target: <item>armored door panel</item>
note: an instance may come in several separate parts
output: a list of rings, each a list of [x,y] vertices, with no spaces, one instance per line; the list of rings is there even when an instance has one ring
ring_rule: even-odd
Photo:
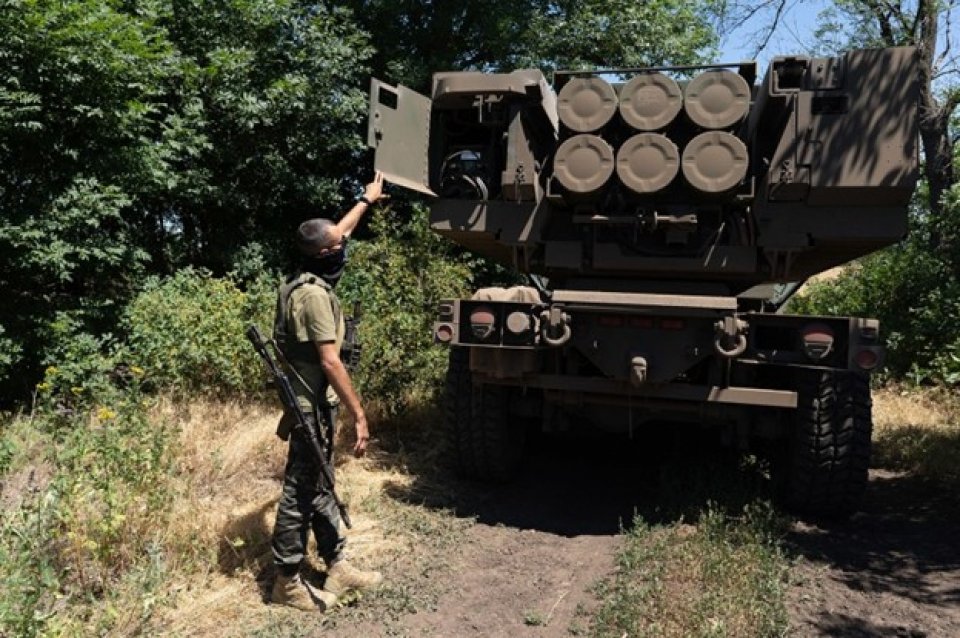
[[[398,185],[431,195],[436,195],[429,189],[428,160],[431,100],[403,86],[394,87],[372,78],[371,85],[367,145],[375,149],[374,169],[382,172],[387,180]]]

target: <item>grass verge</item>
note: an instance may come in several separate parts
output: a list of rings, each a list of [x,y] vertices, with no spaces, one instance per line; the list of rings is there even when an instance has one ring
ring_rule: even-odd
[[[588,619],[589,630],[572,628],[573,633],[600,637],[775,636],[784,635],[789,625],[784,598],[789,581],[790,562],[781,542],[791,522],[771,505],[766,466],[754,457],[733,458],[703,457],[693,449],[688,457],[664,465],[651,511],[637,513],[617,555],[616,573],[594,587],[598,605]]]
[[[899,386],[889,386],[874,392],[874,405],[873,466],[909,472],[923,478],[953,486],[960,486],[960,398],[955,391],[948,388],[910,388]]]

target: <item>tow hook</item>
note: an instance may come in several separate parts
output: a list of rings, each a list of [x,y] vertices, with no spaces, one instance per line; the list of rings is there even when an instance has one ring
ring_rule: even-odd
[[[556,347],[561,346],[568,342],[571,337],[572,331],[569,324],[570,317],[558,307],[552,307],[548,310],[544,310],[540,315],[541,337],[546,344]]]
[[[737,358],[745,352],[747,345],[746,332],[748,328],[748,323],[734,316],[730,315],[715,323],[716,333],[714,343],[715,350],[718,355],[727,358]]]

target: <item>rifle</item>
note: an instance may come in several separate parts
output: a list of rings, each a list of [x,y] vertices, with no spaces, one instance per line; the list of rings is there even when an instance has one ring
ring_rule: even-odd
[[[346,506],[337,495],[334,489],[334,477],[333,470],[324,452],[313,420],[308,418],[301,407],[288,377],[281,366],[291,367],[274,339],[265,338],[256,325],[250,325],[245,334],[264,363],[276,386],[282,403],[295,417],[296,422],[293,428],[294,432],[299,431],[305,439],[319,464],[320,471],[330,487],[331,493],[343,521],[347,528],[353,528]],[[272,346],[273,354],[267,348]]]
[[[359,364],[362,350],[362,345],[359,343],[358,332],[359,325],[362,319],[360,302],[355,300],[352,315],[345,317],[344,321],[345,327],[345,333],[340,353],[341,359],[348,371],[353,372]]]

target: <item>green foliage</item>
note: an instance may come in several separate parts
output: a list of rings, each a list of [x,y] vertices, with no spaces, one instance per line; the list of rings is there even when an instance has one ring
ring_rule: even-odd
[[[44,361],[46,365],[43,381],[36,386],[37,406],[48,411],[52,417],[57,415],[69,418],[78,410],[88,409],[98,402],[111,400],[119,390],[112,375],[116,372],[117,360],[117,345],[109,335],[95,336],[85,331],[81,322],[68,313],[57,313],[49,325],[51,345]]]
[[[910,236],[899,244],[867,257],[852,265],[840,278],[814,284],[809,293],[791,300],[788,311],[805,314],[872,316],[879,318],[887,347],[886,367],[893,376],[917,382],[942,382],[953,385],[960,383],[960,268],[960,246],[954,246],[952,251],[929,251],[931,228],[945,223],[954,224],[960,214],[960,189],[954,188],[945,207],[946,219],[934,221],[924,214],[915,215]]]
[[[372,239],[355,243],[351,248],[350,263],[337,292],[346,311],[358,300],[364,312],[359,334],[363,344],[363,354],[357,378],[361,393],[369,400],[375,401],[391,414],[402,410],[410,400],[430,394],[437,388],[446,368],[447,350],[432,343],[432,324],[438,300],[463,296],[471,285],[471,272],[463,258],[456,257],[454,246],[429,230],[424,209],[416,208],[410,218],[403,220],[387,211],[377,213],[371,220]]]
[[[145,256],[123,211],[131,206],[133,200],[122,182],[146,146],[157,115],[137,108],[137,98],[158,99],[156,84],[166,75],[169,49],[143,21],[114,11],[107,3],[87,0],[61,3],[6,0],[0,9],[0,147],[0,284],[8,300],[0,312],[0,321],[11,335],[16,335],[17,350],[36,355],[25,363],[19,357],[10,367],[20,367],[23,379],[32,376],[50,343],[48,320],[58,309],[99,328],[112,307],[111,299],[136,275]]]
[[[334,206],[359,157],[361,120],[366,111],[364,59],[370,55],[368,40],[346,10],[283,0],[233,0],[218,3],[154,0],[120,3],[109,0],[0,0],[0,285],[8,300],[0,310],[0,384],[6,384],[2,396],[26,395],[39,376],[42,361],[50,358],[55,332],[48,318],[66,313],[92,335],[111,330],[125,301],[147,273],[167,273],[186,263],[210,267],[220,274],[229,270],[242,248],[256,238],[275,262],[283,251],[276,237],[283,236],[309,211]]]
[[[507,71],[531,66],[547,69],[599,66],[697,63],[712,55],[716,40],[706,11],[699,4],[659,1],[638,3],[627,0],[554,1],[538,0],[470,0],[454,3],[425,3],[414,0],[352,0],[346,3],[380,46],[371,63],[374,74],[427,91],[432,72],[465,69],[498,69]]]
[[[243,290],[230,278],[216,278],[205,272],[187,268],[168,278],[151,278],[126,309],[124,316],[125,327],[128,334],[127,353],[145,372],[147,379],[157,387],[187,391],[220,392],[255,392],[262,383],[262,365],[244,335],[248,324],[256,323],[268,331],[271,327],[275,293],[273,279],[266,273]]]
[[[99,387],[95,399],[84,390],[80,399],[68,390],[66,401],[52,387],[46,391],[51,402],[40,404],[34,416],[15,419],[5,427],[5,440],[31,440],[40,454],[3,469],[2,481],[20,487],[10,493],[0,532],[0,575],[6,587],[0,606],[0,634],[17,636],[107,634],[119,625],[133,626],[148,619],[157,583],[158,520],[169,513],[170,492],[165,486],[174,453],[172,431],[165,423],[147,417],[150,404],[140,390],[139,376],[134,373]],[[129,594],[120,590],[133,577],[142,608],[117,611],[110,601]],[[79,362],[64,360],[61,367],[48,369],[46,379],[70,379]],[[82,345],[66,351],[82,352]]]
[[[778,542],[783,533],[783,520],[767,502],[759,501],[746,505],[738,515],[731,515],[709,502],[695,525],[680,523],[652,525],[638,515],[618,555],[618,570],[613,578],[600,584],[595,592],[602,603],[594,614],[590,636],[777,636],[786,632],[785,589],[788,563]]]
[[[13,372],[17,363],[21,360],[22,354],[22,344],[16,339],[10,337],[2,324],[0,324],[0,379],[8,378]]]
[[[368,37],[356,27],[349,12],[326,4],[306,4],[285,0],[233,0],[222,3],[190,1],[172,11],[166,2],[160,22],[187,61],[184,82],[175,89],[190,109],[184,113],[184,122],[201,143],[171,166],[190,187],[186,192],[175,186],[167,191],[176,199],[166,220],[183,231],[182,247],[190,263],[207,265],[222,273],[237,248],[254,239],[286,240],[291,229],[311,211],[340,205],[342,179],[350,176],[362,143],[359,131],[366,114],[366,70],[362,61],[371,54]]]
[[[716,51],[717,39],[702,5],[659,0],[638,3],[631,0],[577,0],[550,3],[550,9],[536,14],[529,23],[523,41],[527,48],[519,57],[519,65],[546,68],[596,68],[683,65],[710,61]]]
[[[949,489],[960,487],[960,422],[955,416],[952,425],[935,425],[925,424],[917,426],[908,425],[881,429],[874,434],[873,449],[873,462],[878,466],[904,472],[943,484]]]
[[[4,583],[4,596],[0,598],[0,631],[6,635],[27,637],[40,634],[54,612],[50,603],[52,597],[50,593],[59,590],[59,576],[52,559],[53,534],[57,496],[53,491],[40,495],[31,495],[20,507],[6,512],[0,524],[0,576]]]

